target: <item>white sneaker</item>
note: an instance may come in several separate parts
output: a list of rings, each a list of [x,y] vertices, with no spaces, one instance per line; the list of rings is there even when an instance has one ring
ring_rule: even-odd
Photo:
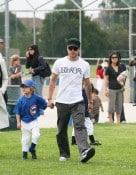
[[[67,161],[68,158],[61,156],[59,159],[59,161]]]
[[[125,120],[120,122],[123,124],[126,124],[127,122]]]

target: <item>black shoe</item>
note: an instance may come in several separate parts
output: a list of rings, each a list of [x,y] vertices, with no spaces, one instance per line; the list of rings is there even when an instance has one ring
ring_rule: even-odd
[[[33,159],[37,159],[36,151],[34,150],[28,150],[31,152],[32,158]]]
[[[81,157],[81,162],[84,163],[85,163],[95,155],[95,150],[92,146],[92,148],[90,148],[82,152]]]
[[[23,160],[25,160],[29,158],[27,156],[23,156],[22,159]]]
[[[98,145],[96,146],[103,145],[98,141],[97,140],[94,142],[89,144],[92,145]]]
[[[28,159],[27,152],[23,152],[22,160],[24,160]]]
[[[136,106],[136,104],[133,104],[133,106]]]
[[[71,145],[77,145],[76,142],[75,136],[72,136]]]

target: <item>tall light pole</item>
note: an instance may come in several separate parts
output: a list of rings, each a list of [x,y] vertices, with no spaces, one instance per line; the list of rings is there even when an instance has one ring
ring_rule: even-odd
[[[74,4],[75,4],[75,5],[79,10],[79,33],[80,47],[80,55],[82,58],[82,8],[73,0],[70,1]]]
[[[30,0],[25,0],[30,6],[33,10],[33,43],[36,44],[36,15],[35,15],[37,10],[43,6],[44,6],[54,0],[49,0],[41,5],[35,8],[34,8],[30,2],[28,1]]]
[[[129,38],[128,36],[129,40],[129,60],[131,60],[133,56],[133,47],[132,32],[132,28],[133,14],[132,8],[125,0],[121,0],[129,9]],[[130,76],[129,74],[130,80],[129,79],[130,83],[130,88],[131,86],[130,91],[130,102],[133,102],[133,98],[135,90],[133,87],[133,82],[132,78],[133,76],[134,68],[130,68],[129,73],[130,71]]]
[[[9,2],[8,0],[5,0],[5,54],[7,65],[8,67],[9,63],[9,58],[8,60],[9,56],[9,4],[8,6]]]

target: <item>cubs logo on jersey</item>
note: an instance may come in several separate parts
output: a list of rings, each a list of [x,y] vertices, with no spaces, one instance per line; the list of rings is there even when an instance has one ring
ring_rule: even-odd
[[[31,115],[35,115],[37,110],[37,106],[36,105],[32,105],[30,109],[30,111]]]

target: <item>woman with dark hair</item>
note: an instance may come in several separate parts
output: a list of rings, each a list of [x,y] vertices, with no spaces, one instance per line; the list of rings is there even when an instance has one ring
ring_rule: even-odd
[[[115,51],[115,52],[112,53],[109,58],[109,64],[105,71],[105,95],[109,98],[108,109],[108,114],[109,122],[112,123],[113,121],[113,120],[112,116],[114,112],[116,113],[117,123],[120,123],[120,119],[123,103],[123,94],[122,85],[118,82],[117,78],[120,74],[120,73],[124,71],[121,65],[120,64],[120,57],[121,59],[120,53]]]
[[[40,56],[39,49],[38,50],[38,45],[32,44],[34,45],[29,46],[27,51],[26,54],[26,66],[27,70],[29,67],[29,73],[33,74],[32,75],[32,79],[35,83],[35,93],[41,96],[42,96],[42,92],[44,84],[45,78],[44,78],[39,74],[40,70],[43,70],[44,68],[44,61],[42,56]]]

